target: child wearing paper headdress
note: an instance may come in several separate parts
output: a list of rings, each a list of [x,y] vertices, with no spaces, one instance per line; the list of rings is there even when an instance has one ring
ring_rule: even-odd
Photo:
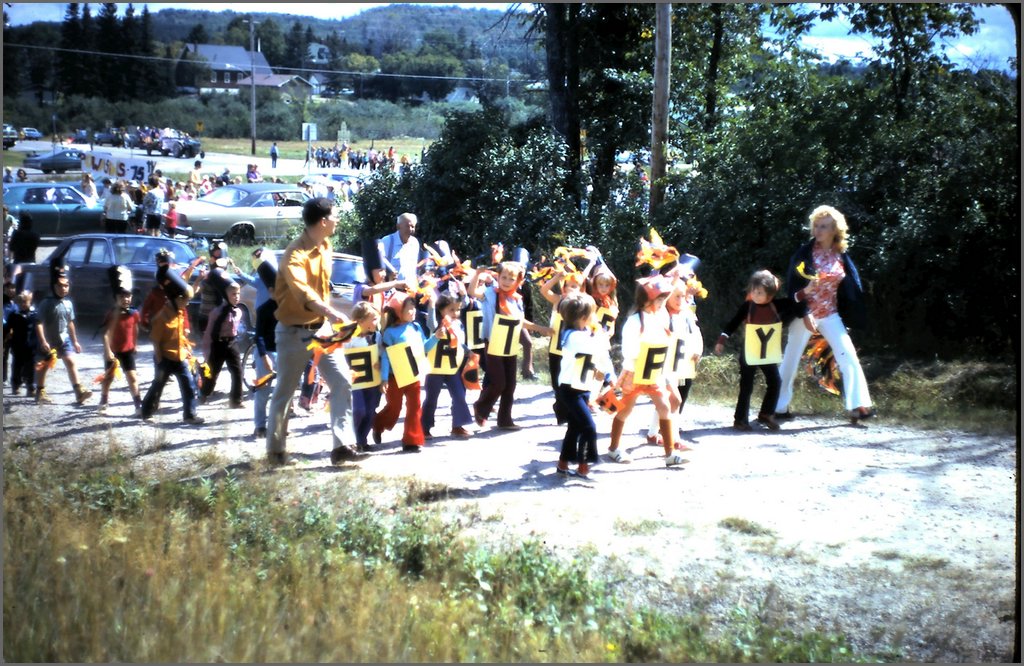
[[[576,293],[565,296],[559,304],[559,313],[564,324],[561,334],[562,361],[557,388],[559,399],[566,415],[567,427],[556,469],[557,474],[568,475],[570,461],[578,464],[576,476],[587,478],[590,465],[598,460],[596,426],[589,407],[591,393],[612,380],[614,369],[609,355],[606,337],[601,333],[594,317],[597,308],[594,299],[587,294]]]
[[[134,404],[136,417],[141,414],[141,398],[136,371],[136,348],[141,316],[138,310],[132,307],[131,272],[124,266],[114,266],[110,272],[111,284],[116,305],[107,313],[102,325],[104,350],[105,371],[101,380],[101,394],[99,408],[100,413],[105,413],[108,404],[109,390],[119,369],[124,374]]]
[[[438,341],[428,354],[429,371],[426,380],[426,393],[422,413],[422,425],[426,437],[431,437],[430,431],[434,424],[438,396],[442,388],[447,388],[451,400],[452,418],[452,437],[468,438],[474,434],[466,426],[474,422],[466,398],[466,387],[462,375],[467,362],[477,355],[467,347],[465,332],[460,321],[461,310],[467,300],[461,282],[455,281],[455,290],[463,290],[461,296],[446,292],[439,296],[434,307],[428,313],[428,330],[434,330]]]
[[[92,395],[92,391],[82,386],[74,357],[81,352],[81,346],[77,338],[76,319],[72,300],[69,298],[70,284],[67,273],[69,267],[52,263],[50,267],[51,285],[51,296],[45,299],[39,304],[36,326],[37,352],[38,358],[35,381],[37,389],[36,396],[36,403],[47,403],[51,402],[45,390],[46,378],[49,370],[58,358],[64,362],[69,379],[74,389],[77,404],[81,405]]]
[[[615,326],[619,313],[617,294],[618,280],[604,261],[597,248],[590,248],[597,254],[593,266],[584,282],[584,291],[594,299],[597,308],[595,316],[597,322],[610,338],[615,333]]]
[[[519,339],[521,329],[545,335],[553,335],[552,329],[537,325],[525,318],[521,297],[517,292],[525,277],[525,266],[518,262],[505,261],[499,264],[499,275],[488,287],[481,284],[484,270],[474,270],[468,290],[469,297],[481,300],[483,338],[487,341],[484,366],[485,378],[484,386],[474,406],[475,423],[482,428],[494,407],[498,402],[497,427],[504,430],[520,430],[519,426],[512,421],[512,407],[517,380],[517,357],[520,344]]]
[[[367,452],[373,450],[367,440],[373,424],[382,393],[381,364],[382,348],[379,329],[380,313],[374,304],[365,299],[356,303],[352,311],[351,318],[358,326],[356,333],[344,344],[343,351],[351,374],[352,390],[353,420],[357,452]]]
[[[403,292],[394,292],[388,301],[383,320],[382,341],[385,353],[381,355],[381,391],[385,392],[386,401],[385,406],[374,418],[372,432],[375,444],[380,444],[382,431],[392,429],[396,424],[405,401],[405,416],[402,440],[402,451],[408,453],[418,452],[426,442],[422,426],[422,418],[420,396],[422,381],[427,369],[426,353],[438,343],[437,336],[427,336],[416,320],[416,300]]]
[[[656,408],[665,454],[665,466],[676,466],[686,461],[674,450],[674,434],[670,415],[678,407],[678,397],[667,381],[665,369],[672,343],[668,315],[664,306],[673,289],[672,281],[667,277],[657,274],[636,280],[635,311],[624,322],[621,332],[623,363],[617,385],[622,391],[622,406],[612,420],[608,458],[614,462],[627,463],[632,461],[619,447],[625,423],[638,398],[648,396]]]
[[[736,313],[722,330],[714,349],[716,355],[722,354],[727,339],[744,323],[744,348],[739,355],[740,377],[740,389],[734,416],[734,428],[741,431],[751,431],[748,414],[756,369],[760,367],[765,378],[766,388],[757,419],[770,430],[780,430],[774,416],[781,385],[779,365],[782,360],[782,350],[781,339],[784,327],[798,315],[795,302],[787,298],[775,298],[780,286],[779,278],[767,270],[758,270],[751,275],[748,285],[746,298]]]
[[[567,422],[566,410],[559,399],[559,379],[562,357],[562,334],[570,324],[560,316],[560,305],[565,299],[580,293],[589,272],[594,264],[595,258],[591,257],[591,263],[581,272],[567,259],[558,262],[550,278],[541,285],[540,293],[553,307],[551,326],[554,330],[548,349],[549,357],[550,384],[555,397],[553,408],[557,426]],[[560,284],[560,293],[555,293],[554,288]]]
[[[170,270],[168,265],[158,268],[157,281],[162,284],[168,300],[152,320],[150,336],[153,344],[156,367],[153,380],[142,402],[141,419],[147,420],[151,419],[167,382],[172,375],[177,378],[183,404],[183,422],[190,425],[204,424],[204,419],[197,415],[197,390],[195,376],[191,368],[192,355],[185,316],[186,308],[193,295],[193,290],[176,271]]]
[[[695,297],[706,298],[706,292],[694,275],[700,260],[691,254],[682,254],[679,259],[661,272],[673,280],[673,291],[665,303],[675,347],[667,372],[670,386],[677,392],[679,406],[670,417],[676,421],[674,431],[681,436],[682,432],[680,419],[695,377],[697,365],[703,353],[703,338],[697,321]],[[663,444],[659,434],[659,421],[656,413],[652,413],[652,418],[648,429],[647,440],[649,444]],[[675,450],[689,450],[677,441]]]

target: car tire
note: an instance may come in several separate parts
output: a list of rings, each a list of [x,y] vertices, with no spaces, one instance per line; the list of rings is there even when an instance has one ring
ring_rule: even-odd
[[[255,242],[254,228],[244,225],[234,227],[226,234],[224,239],[226,243],[240,246],[253,245]]]
[[[51,173],[51,170],[47,169],[42,169],[42,173],[47,174]]]
[[[182,157],[183,150],[180,144],[175,144],[172,149],[173,157],[177,159]]]

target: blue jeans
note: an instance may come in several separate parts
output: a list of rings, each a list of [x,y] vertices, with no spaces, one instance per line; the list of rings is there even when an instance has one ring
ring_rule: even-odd
[[[314,331],[279,323],[274,331],[277,350],[278,374],[270,403],[267,428],[267,452],[286,452],[288,409],[302,373],[314,353],[307,348]],[[351,417],[351,386],[348,369],[342,353],[338,352],[321,356],[317,367],[330,389],[329,408],[333,448],[344,447],[344,440],[352,438]]]
[[[258,429],[267,427],[267,414],[269,401],[276,381],[272,380],[260,388],[253,391],[254,415],[254,427]],[[255,361],[259,370],[256,374],[257,378],[266,372],[261,359],[256,359]],[[277,368],[277,352],[268,352],[268,357],[269,355]]]

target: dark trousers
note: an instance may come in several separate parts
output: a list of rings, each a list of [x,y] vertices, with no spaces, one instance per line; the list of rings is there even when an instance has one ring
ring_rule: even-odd
[[[486,372],[483,387],[474,408],[476,418],[487,420],[494,406],[498,402],[497,426],[508,426],[513,425],[512,414],[512,405],[514,401],[514,394],[517,383],[517,356],[499,356],[486,354]]]
[[[117,233],[128,233],[128,222],[124,220],[105,218],[104,224],[106,233],[110,234]]]
[[[23,384],[29,389],[34,389],[34,354],[31,347],[17,348],[19,347],[12,347],[12,360],[10,374],[12,388],[18,388]]]
[[[683,381],[685,382],[676,386],[677,393],[680,399],[680,404],[677,413],[681,414],[688,398],[689,393],[694,379],[690,378]]]
[[[740,389],[734,417],[735,421],[744,423],[748,422],[748,415],[756,369],[760,368],[765,378],[766,384],[766,391],[760,407],[759,415],[773,415],[778,401],[781,387],[781,376],[778,364],[772,364],[756,366],[747,365],[741,353],[740,360]]]
[[[562,356],[559,354],[549,354],[550,383],[554,397],[553,411],[556,418],[556,424],[561,425],[567,422],[566,408],[562,405],[560,396],[559,385],[559,378]]]
[[[221,370],[226,363],[231,380],[229,399],[234,404],[240,403],[242,396],[242,377],[241,360],[237,351],[233,346],[234,338],[214,340],[211,345],[211,353],[207,363],[210,369],[210,377],[203,379],[201,393],[205,398],[212,394]]]
[[[184,418],[188,419],[196,415],[197,405],[197,395],[195,378],[187,362],[168,359],[163,359],[156,367],[154,378],[147,392],[142,404],[142,414],[145,418],[153,415],[156,406],[159,402],[165,385],[172,375],[177,378],[182,398],[184,411]]]
[[[369,388],[352,390],[354,431],[356,444],[366,446],[367,442],[367,437],[372,427],[377,408],[382,396],[379,385]]]
[[[460,372],[452,375],[442,375],[428,374],[425,381],[426,393],[422,409],[422,425],[425,430],[429,430],[434,426],[437,403],[441,389],[447,387],[450,396],[452,405],[452,427],[455,428],[467,425],[473,421],[466,400],[466,390]]]
[[[567,429],[563,440],[559,461],[581,463],[596,463],[598,459],[597,448],[597,436],[596,425],[589,408],[590,393],[586,391],[581,391],[566,385],[559,385],[557,389],[558,398],[565,412],[567,423]]]

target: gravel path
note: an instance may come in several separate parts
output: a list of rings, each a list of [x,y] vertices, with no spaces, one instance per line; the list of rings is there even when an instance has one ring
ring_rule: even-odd
[[[725,620],[740,604],[797,631],[818,630],[845,633],[857,651],[898,655],[909,661],[1010,661],[1014,629],[1016,444],[1014,437],[892,427],[881,418],[861,428],[831,417],[807,417],[784,423],[780,432],[737,433],[731,429],[732,406],[688,404],[685,424],[688,464],[665,469],[660,448],[643,444],[651,407],[642,403],[628,422],[624,444],[635,460],[626,466],[602,461],[587,480],[560,477],[553,472],[564,430],[553,424],[550,390],[538,384],[521,384],[514,416],[524,429],[516,434],[487,429],[465,442],[439,435],[418,455],[401,454],[398,430],[386,434],[383,449],[347,470],[368,477],[413,477],[426,486],[444,487],[437,506],[470,519],[469,535],[496,540],[542,539],[555,551],[569,553],[590,543],[629,600],[680,612],[695,611]],[[207,425],[183,428],[176,385],[169,384],[153,425],[131,417],[132,405],[123,382],[113,393],[108,415],[97,414],[97,397],[77,408],[61,363],[48,381],[53,406],[36,406],[23,396],[4,395],[4,441],[35,440],[41,451],[66,451],[80,457],[107,450],[115,440],[127,449],[141,473],[159,475],[212,460],[239,470],[263,471],[264,442],[252,439],[251,409],[226,410],[226,394],[199,409]],[[347,476],[330,466],[325,412],[293,419],[289,448],[300,464],[279,474],[294,474],[303,487],[342,482]],[[80,359],[82,378],[89,381],[100,372],[99,345],[86,325],[79,334],[88,347]],[[152,376],[149,345],[139,350],[140,378],[145,389]],[[434,435],[449,432],[447,397],[443,393]],[[608,415],[598,415],[599,450],[607,450]]]

